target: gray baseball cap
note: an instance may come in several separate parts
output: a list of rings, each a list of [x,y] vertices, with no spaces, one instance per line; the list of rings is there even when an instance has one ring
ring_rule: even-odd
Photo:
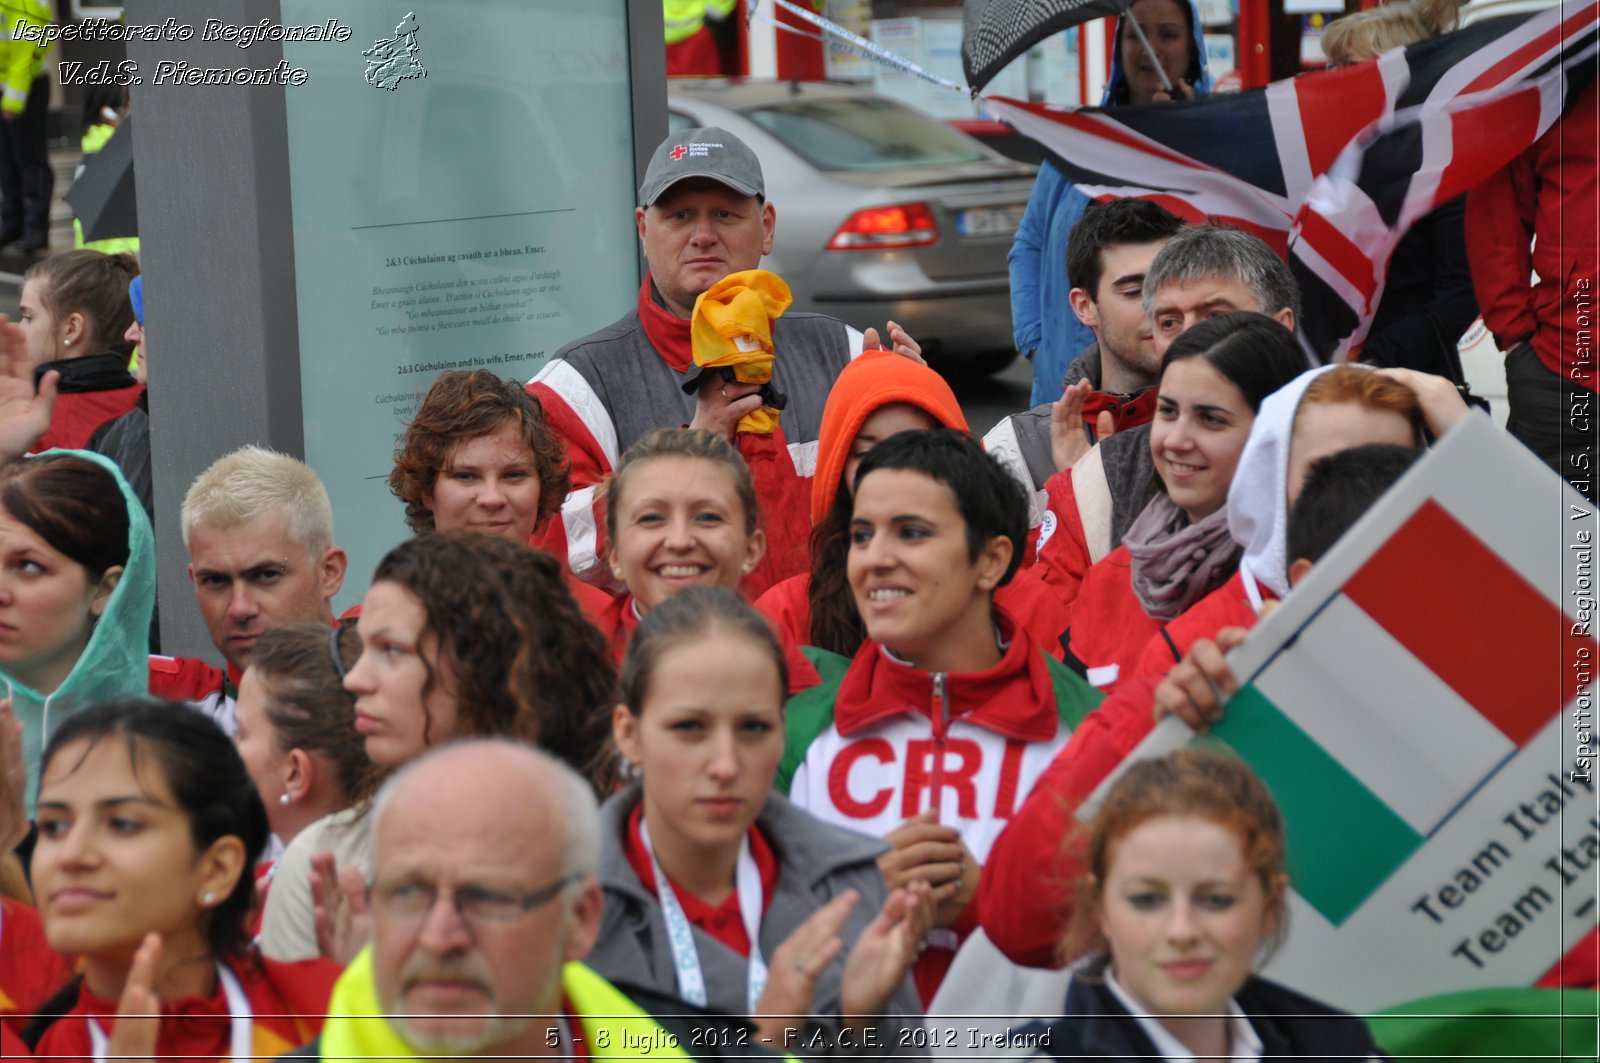
[[[655,150],[638,193],[640,204],[648,208],[672,185],[685,178],[702,177],[716,180],[743,195],[764,196],[764,184],[759,161],[746,144],[730,132],[715,126],[688,130],[670,136]]]

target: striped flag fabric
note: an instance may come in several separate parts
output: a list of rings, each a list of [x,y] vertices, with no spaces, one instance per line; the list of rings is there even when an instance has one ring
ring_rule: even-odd
[[[1330,668],[1329,658],[1279,658],[1234,697],[1213,736],[1242,756],[1275,793],[1290,831],[1290,877],[1298,894],[1337,926],[1446,822],[1459,804],[1459,779],[1490,775],[1579,694],[1572,670],[1561,663],[1594,652],[1594,638],[1573,632],[1577,625],[1433,499],[1427,499],[1323,607],[1315,622],[1317,644],[1336,645],[1344,668]],[[1418,608],[1419,594],[1396,594],[1401,588],[1427,589],[1427,608]],[[1447,735],[1451,756],[1436,756]],[[1362,861],[1349,860],[1352,847],[1361,849]]]
[[[1302,658],[1273,661],[1228,703],[1225,717],[1212,734],[1251,764],[1277,797],[1289,827],[1290,876],[1298,894],[1337,927],[1461,807],[1460,779],[1491,776],[1579,694],[1578,676],[1563,661],[1594,659],[1596,640],[1437,502],[1429,498],[1330,597],[1313,621],[1315,643],[1338,648],[1335,654],[1308,665]]]
[[[1534,142],[1559,115],[1565,103],[1592,78],[1600,32],[1600,0],[1561,4],[1531,15],[1489,20],[1349,67],[1309,73],[1255,90],[1198,101],[1107,110],[1028,103],[996,97],[984,101],[992,112],[1044,146],[1065,175],[1095,199],[1142,196],[1192,221],[1214,217],[1259,235],[1291,262],[1300,281],[1306,312],[1301,331],[1319,361],[1341,359],[1360,343],[1382,292],[1382,281],[1394,248],[1410,224],[1497,170]]]

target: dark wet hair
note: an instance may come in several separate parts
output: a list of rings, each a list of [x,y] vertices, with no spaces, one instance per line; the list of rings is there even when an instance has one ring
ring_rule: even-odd
[[[1173,363],[1190,358],[1202,358],[1238,389],[1254,413],[1258,411],[1265,398],[1289,383],[1308,368],[1306,356],[1293,334],[1279,322],[1263,314],[1236,310],[1199,323],[1178,336],[1166,350],[1161,365],[1162,375]]]
[[[969,434],[958,429],[942,428],[898,433],[875,445],[860,461],[855,478],[856,493],[869,472],[900,469],[918,472],[948,487],[954,494],[958,511],[964,521],[970,561],[976,561],[986,544],[998,535],[1010,539],[1013,548],[1007,569],[997,586],[1005,586],[1022,562],[1028,527],[1028,500],[1019,482]]]
[[[41,758],[41,779],[56,756],[75,742],[88,741],[84,756],[102,741],[119,739],[126,744],[135,775],[143,780],[147,763],[157,767],[189,825],[195,849],[202,852],[222,838],[238,837],[246,856],[237,881],[227,896],[206,914],[205,936],[213,956],[248,955],[250,935],[247,923],[254,897],[254,866],[264,850],[270,834],[265,809],[233,742],[212,720],[183,706],[147,697],[128,697],[105,702],[69,715],[53,732]]]
[[[96,462],[73,454],[49,454],[25,458],[0,467],[0,508],[40,537],[55,550],[87,570],[91,586],[97,583],[109,568],[128,564],[130,520],[125,496],[115,474]]]
[[[1152,201],[1136,198],[1124,198],[1102,203],[1090,203],[1069,234],[1066,255],[1066,270],[1070,286],[1084,290],[1092,300],[1098,302],[1098,289],[1103,275],[1104,253],[1111,246],[1152,243],[1170,238],[1186,225],[1186,221]]]
[[[784,651],[767,620],[737,594],[724,588],[691,585],[650,610],[642,619],[628,646],[622,672],[622,702],[633,715],[641,713],[657,665],[662,655],[682,643],[696,641],[718,630],[748,638],[769,654],[776,669],[781,697],[787,697],[789,677]]]
[[[1287,558],[1319,562],[1335,544],[1422,455],[1418,450],[1393,444],[1366,444],[1324,456],[1312,463],[1287,523]]]

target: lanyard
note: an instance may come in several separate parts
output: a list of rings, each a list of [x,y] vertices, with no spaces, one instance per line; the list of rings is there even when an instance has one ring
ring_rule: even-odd
[[[237,978],[226,965],[217,963],[218,975],[230,1013],[230,1035],[231,1057],[233,1063],[249,1063],[253,1058],[253,1013],[248,999]],[[89,1016],[87,1020],[94,1063],[105,1063],[108,1051],[108,1037],[96,1018]]]
[[[650,858],[656,884],[657,897],[663,913],[679,991],[684,1001],[701,1008],[708,1008],[708,999],[702,970],[689,922],[653,851],[647,824],[641,819],[640,827],[641,839]],[[748,833],[741,843],[736,866],[736,886],[742,920],[750,948],[747,969],[748,1014],[755,1015],[767,978],[767,967],[760,953],[759,932],[763,894],[759,871],[751,854]]]

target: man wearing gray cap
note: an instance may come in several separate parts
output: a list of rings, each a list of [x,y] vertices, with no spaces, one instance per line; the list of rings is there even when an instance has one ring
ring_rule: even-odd
[[[528,386],[567,448],[573,483],[559,521],[550,521],[536,544],[566,559],[574,572],[589,582],[615,589],[602,540],[605,523],[594,494],[630,445],[652,429],[686,424],[733,438],[750,460],[769,542],[768,553],[741,586],[749,597],[807,568],[809,479],[814,471],[823,405],[835,376],[860,350],[879,347],[876,329],[861,334],[827,315],[790,312],[773,321],[774,368],[771,389],[787,397],[777,433],[754,440],[735,432],[740,419],[764,405],[758,387],[705,373],[694,395],[684,393],[693,365],[689,326],[696,298],[730,274],[756,268],[772,246],[776,211],[765,199],[761,165],[748,146],[728,131],[710,126],[670,135],[654,152],[641,186],[635,218],[649,269],[635,308],[616,323],[559,349]],[[887,330],[895,351],[920,362],[920,347],[892,321]],[[749,448],[769,451],[757,458]]]

